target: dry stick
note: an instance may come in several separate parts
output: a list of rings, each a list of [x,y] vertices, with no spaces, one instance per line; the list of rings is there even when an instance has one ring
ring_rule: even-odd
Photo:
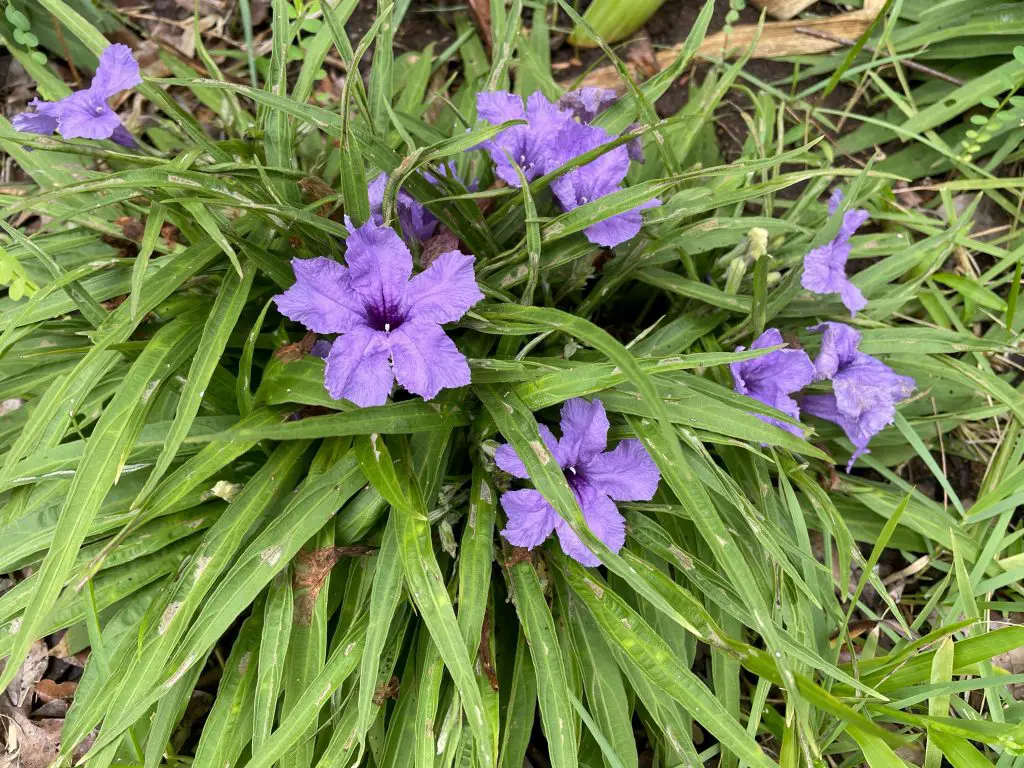
[[[924,73],[958,86],[964,85],[963,81],[952,76],[906,58],[899,63],[909,68]],[[857,41],[815,29],[804,27],[798,27],[794,30],[799,33],[823,39],[847,46],[855,46]],[[878,50],[867,44],[863,44],[862,49],[870,53],[877,54]]]

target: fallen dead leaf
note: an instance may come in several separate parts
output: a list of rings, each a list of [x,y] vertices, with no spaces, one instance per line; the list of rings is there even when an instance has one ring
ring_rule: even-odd
[[[456,235],[446,228],[441,227],[437,233],[431,237],[424,243],[420,258],[421,265],[425,268],[429,266],[439,255],[458,249],[459,245],[459,241]]]
[[[330,572],[342,557],[364,555],[377,551],[374,547],[358,545],[346,547],[327,547],[311,551],[300,551],[296,560],[293,581],[295,593],[294,612],[296,623],[302,626],[309,626],[317,598]]]
[[[993,657],[992,662],[994,665],[1012,674],[1019,674],[1024,673],[1024,647],[1019,647],[1006,653]],[[1024,699],[1024,684],[1013,684],[1009,686],[1010,693],[1015,700],[1020,700]]]
[[[300,341],[293,343],[284,345],[275,350],[274,357],[284,363],[294,362],[301,359],[310,353],[316,341],[316,334],[308,331]]]
[[[661,70],[650,36],[644,30],[629,44],[625,57],[627,62],[635,66],[645,79],[652,77]]]
[[[786,20],[792,18],[802,11],[816,2],[816,0],[752,0],[753,4],[757,7],[764,10],[773,17],[782,20]]]
[[[72,681],[58,683],[48,679],[43,679],[38,682],[35,687],[35,692],[40,701],[44,704],[54,700],[67,700],[73,697],[79,683]]]
[[[41,641],[36,641],[32,646],[29,653],[15,677],[6,690],[7,697],[14,707],[22,707],[35,689],[36,684],[41,680],[49,662],[47,646]]]
[[[767,23],[759,30],[757,25],[742,25],[718,32],[705,38],[698,48],[698,58],[731,58],[743,55],[753,46],[752,58],[769,58],[816,54],[840,48],[845,44],[829,37],[857,40],[869,27],[884,5],[885,0],[865,0],[863,9],[829,17],[773,22]],[[610,65],[595,69],[573,87],[586,86],[608,88],[622,91],[624,87],[616,67]],[[655,54],[659,68],[667,68],[678,56],[683,47],[681,43]],[[632,77],[639,77],[643,74],[635,64],[626,64]],[[824,37],[815,36],[815,32],[824,33]]]
[[[470,9],[476,22],[488,50],[491,51],[492,47],[490,5],[490,0],[469,0]]]
[[[49,718],[38,720],[31,720],[21,709],[7,708],[3,713],[6,726],[4,733],[5,756],[13,766],[20,768],[49,768],[55,761],[59,753],[61,730],[64,720]]]

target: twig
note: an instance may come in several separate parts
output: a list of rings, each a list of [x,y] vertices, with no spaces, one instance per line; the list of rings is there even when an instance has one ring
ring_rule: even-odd
[[[900,62],[908,68],[924,73],[958,86],[964,85],[963,81],[947,74],[916,62],[910,59],[905,59]],[[857,41],[827,32],[806,27],[796,27],[796,32],[826,40],[847,46],[855,46]],[[862,47],[866,52],[877,54],[878,50],[865,43]]]

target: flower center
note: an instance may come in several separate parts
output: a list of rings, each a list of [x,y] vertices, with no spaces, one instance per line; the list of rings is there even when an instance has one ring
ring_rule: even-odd
[[[367,324],[373,329],[381,332],[388,333],[395,331],[404,323],[405,318],[397,307],[388,306],[380,307],[372,306],[368,308],[367,317]]]
[[[577,492],[579,484],[583,481],[582,475],[578,474],[576,467],[572,466],[568,466],[563,469],[563,474],[571,489]]]
[[[104,111],[102,106],[96,106],[94,110],[94,114],[97,116],[101,116],[102,115]]]

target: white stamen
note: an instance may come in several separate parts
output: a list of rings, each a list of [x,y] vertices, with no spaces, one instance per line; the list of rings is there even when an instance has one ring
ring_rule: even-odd
[[[389,322],[385,322],[384,324],[384,328],[385,332],[389,332],[391,330],[391,326]]]
[[[580,204],[585,204],[589,202],[589,198],[585,196],[581,196],[580,199]]]

